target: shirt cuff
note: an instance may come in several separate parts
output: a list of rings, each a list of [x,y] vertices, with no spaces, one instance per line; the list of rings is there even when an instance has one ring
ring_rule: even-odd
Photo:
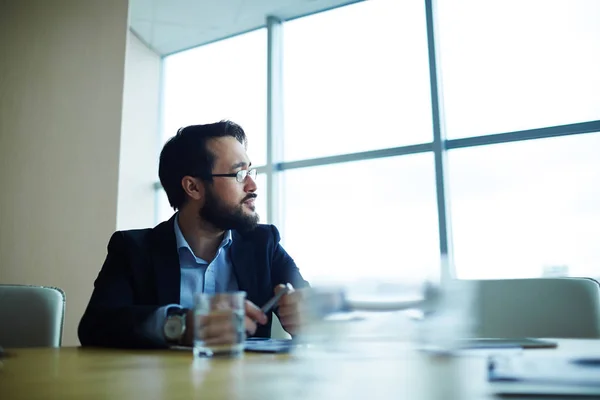
[[[177,308],[181,309],[182,307],[177,304],[168,304],[170,305],[163,306],[159,308],[147,319],[143,325],[143,335],[158,344],[167,345],[167,342],[164,336],[164,325],[167,314],[168,308]]]

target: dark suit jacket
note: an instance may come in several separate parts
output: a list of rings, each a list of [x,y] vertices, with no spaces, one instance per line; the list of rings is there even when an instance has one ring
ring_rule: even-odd
[[[113,234],[108,245],[108,254],[94,285],[94,290],[87,308],[80,322],[78,332],[80,342],[84,346],[96,346],[141,348],[165,346],[153,342],[141,333],[142,325],[160,306],[180,303],[180,283],[181,275],[175,235],[174,217],[152,229],[118,231]],[[302,287],[307,285],[292,259],[279,244],[280,237],[277,229],[271,225],[259,225],[256,229],[248,233],[233,232],[230,249],[233,268],[240,290],[247,292],[247,299],[260,307],[272,297],[274,288],[277,284],[289,282],[296,287]],[[271,315],[267,325],[259,325],[255,337],[270,337]]]

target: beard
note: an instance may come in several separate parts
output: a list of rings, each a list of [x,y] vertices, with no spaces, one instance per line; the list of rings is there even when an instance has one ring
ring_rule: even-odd
[[[236,230],[242,232],[249,232],[256,228],[260,219],[257,213],[249,214],[244,213],[242,202],[257,196],[254,194],[248,195],[241,203],[236,206],[229,206],[223,202],[220,198],[215,195],[211,189],[205,191],[205,202],[204,206],[199,212],[200,217],[211,224],[218,229],[227,230]]]

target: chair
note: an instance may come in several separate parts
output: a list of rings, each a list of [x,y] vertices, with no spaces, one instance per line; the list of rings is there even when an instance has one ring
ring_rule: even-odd
[[[477,280],[479,296],[476,303],[477,314],[475,336],[483,338],[517,338],[536,337],[559,338],[600,338],[600,286],[596,280],[585,278],[542,278],[538,279]]]
[[[16,347],[60,347],[62,335],[65,309],[65,294],[60,288],[25,285],[0,285],[0,346],[5,348]]]

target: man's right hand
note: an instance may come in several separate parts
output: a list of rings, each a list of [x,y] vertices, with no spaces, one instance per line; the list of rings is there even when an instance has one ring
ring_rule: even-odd
[[[246,300],[245,303],[245,329],[248,334],[253,335],[256,331],[257,327],[257,323],[260,323],[262,325],[266,324],[268,321],[267,315],[263,313],[260,308],[250,301]]]
[[[234,323],[234,317],[230,310],[224,310],[220,312],[215,312],[208,315],[201,316],[197,316],[196,324],[194,324],[194,310],[188,310],[186,317],[186,332],[184,337],[183,344],[189,346],[193,346],[194,336],[194,331],[197,331],[197,337],[200,338],[210,345],[227,344],[234,343],[237,339],[237,330]],[[254,304],[246,299],[245,304],[245,319],[244,323],[246,333],[252,335],[256,332],[257,327],[257,323],[265,325],[268,321],[267,316]]]

